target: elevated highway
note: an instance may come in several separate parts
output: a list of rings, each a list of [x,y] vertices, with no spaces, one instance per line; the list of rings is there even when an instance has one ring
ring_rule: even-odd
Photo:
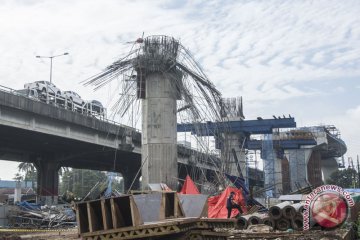
[[[125,189],[129,187],[141,165],[141,133],[136,129],[105,120],[101,120],[96,118],[48,104],[4,91],[0,91],[0,159],[13,161],[30,162],[34,163],[38,170],[38,177],[39,195],[44,196],[56,196],[58,192],[58,169],[63,166],[77,168],[120,172],[124,176]],[[201,168],[210,175],[218,169],[219,159],[215,157],[178,145],[178,164],[193,168]],[[139,187],[138,178],[133,188]],[[185,177],[180,174],[180,178]]]

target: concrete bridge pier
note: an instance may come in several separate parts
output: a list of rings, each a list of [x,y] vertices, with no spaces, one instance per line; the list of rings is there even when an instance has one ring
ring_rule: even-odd
[[[38,172],[38,183],[37,192],[40,197],[40,202],[43,202],[48,205],[57,204],[58,202],[58,194],[59,176],[58,172],[60,168],[59,163],[53,161],[50,156],[45,157],[47,158],[42,158],[41,161],[37,161],[35,164]]]
[[[172,189],[176,189],[178,173],[177,166],[177,132],[176,125],[177,121],[176,116],[177,106],[176,102],[179,95],[176,88],[173,77],[169,74],[158,72],[152,72],[147,75],[145,81],[145,97],[142,101],[142,161],[143,165],[142,170],[142,188],[146,189],[149,183],[166,183]]]

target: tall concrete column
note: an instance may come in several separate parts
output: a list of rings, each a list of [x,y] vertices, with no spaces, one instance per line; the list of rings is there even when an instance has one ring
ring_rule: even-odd
[[[222,150],[223,159],[228,159],[228,163],[226,165],[226,170],[225,168],[226,173],[231,174],[229,175],[239,176],[240,174],[238,170],[238,166],[239,167],[241,171],[241,175],[243,176],[245,180],[247,180],[246,161],[246,157],[245,150],[246,149],[242,148],[244,137],[242,134],[236,133],[224,133],[224,147]],[[233,153],[233,152],[234,149],[236,156],[237,160],[237,162]],[[225,155],[229,154],[229,156]]]
[[[274,197],[276,192],[275,185],[276,187],[275,174],[275,160],[276,156],[274,152],[274,148],[273,143],[272,134],[265,134],[262,143],[261,157],[263,160],[264,168],[264,184],[266,189],[267,187],[266,195],[270,197]]]
[[[274,190],[274,196],[276,197],[283,193],[283,186],[282,169],[282,159],[278,158],[274,152],[275,157],[274,158],[274,181],[275,179],[274,185],[275,183]]]
[[[177,139],[176,122],[176,101],[178,94],[176,94],[176,89],[173,78],[169,75],[158,72],[152,72],[146,75],[145,84],[145,97],[142,101],[142,161],[143,165],[142,172],[142,189],[146,188],[149,183],[166,183],[171,189],[176,189],[177,183]]]
[[[43,160],[39,161],[35,164],[37,168],[38,172],[38,185],[37,190],[38,194],[40,197],[40,201],[42,201],[49,205],[53,204],[57,204],[58,198],[58,191],[59,177],[58,172],[60,167],[58,163],[51,161],[47,159],[41,159]]]
[[[287,150],[285,151],[287,156],[289,160],[290,178],[292,192],[296,190],[300,187],[305,187],[308,185],[307,166],[308,161],[311,155],[312,151],[311,149],[290,149],[292,150]]]

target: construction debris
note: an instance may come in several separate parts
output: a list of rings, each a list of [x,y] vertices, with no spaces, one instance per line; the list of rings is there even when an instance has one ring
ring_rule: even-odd
[[[354,239],[354,232],[350,229],[342,229],[335,232],[325,232],[314,230],[303,232],[302,227],[303,216],[302,215],[302,205],[289,202],[284,202],[273,207],[279,214],[269,214],[256,212],[230,219],[220,218],[188,217],[184,217],[184,212],[189,212],[189,204],[183,205],[185,195],[180,194],[180,199],[177,193],[173,192],[147,192],[141,194],[116,197],[80,203],[78,203],[76,208],[79,227],[79,233],[83,239],[138,239],[147,238],[156,239],[162,237],[169,239],[274,239],[278,240],[287,239],[310,239],[334,239]],[[200,208],[195,211],[201,212]],[[196,200],[193,205],[197,204]]]
[[[14,228],[39,229],[48,229],[76,227],[75,212],[71,209],[70,205],[42,206],[36,204],[32,204],[27,202],[21,202],[16,205],[11,207],[9,211],[9,227]]]

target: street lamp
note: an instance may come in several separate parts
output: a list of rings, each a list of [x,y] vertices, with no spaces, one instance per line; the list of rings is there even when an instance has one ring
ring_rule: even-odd
[[[50,83],[52,83],[52,66],[53,58],[54,58],[58,57],[63,56],[70,54],[66,52],[64,53],[59,55],[47,56],[36,56],[36,58],[49,58],[50,60]]]

